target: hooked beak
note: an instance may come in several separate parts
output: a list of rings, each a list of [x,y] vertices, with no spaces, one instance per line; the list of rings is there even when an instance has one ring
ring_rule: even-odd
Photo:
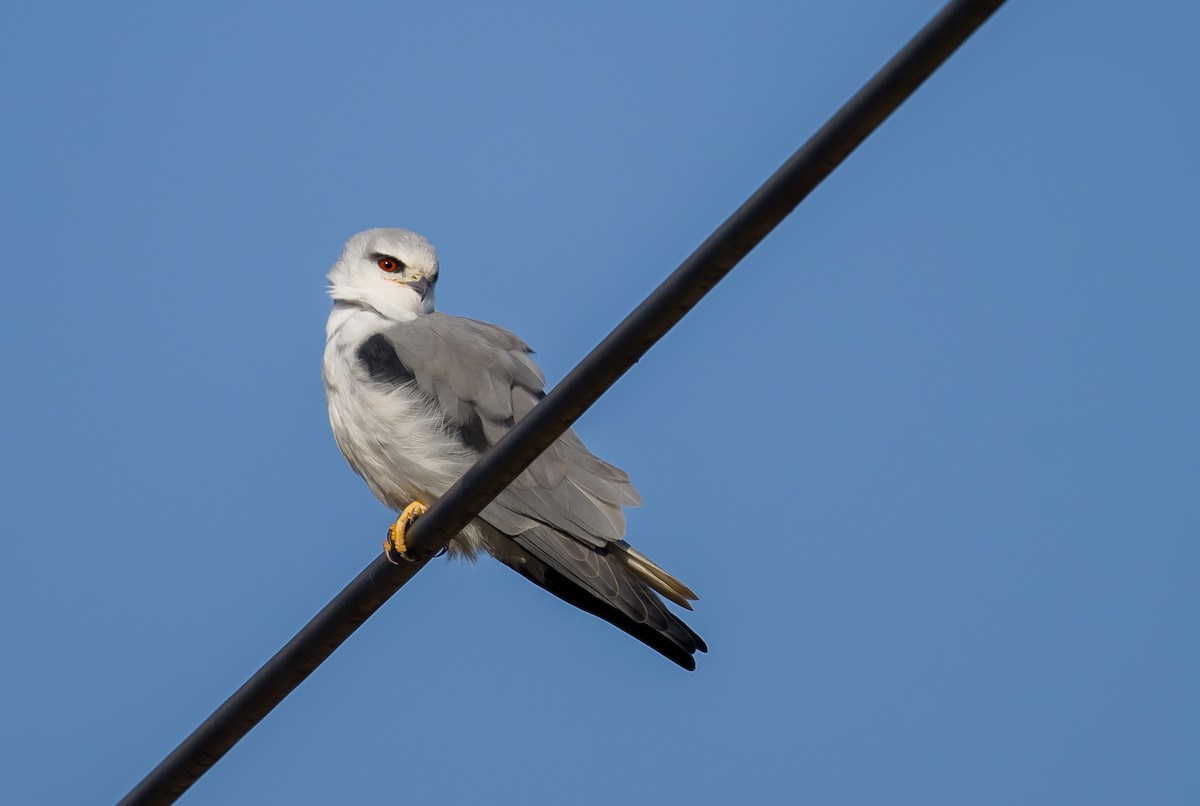
[[[424,300],[427,295],[430,285],[429,280],[423,276],[416,280],[410,281],[404,281],[404,284],[416,291],[421,299]]]

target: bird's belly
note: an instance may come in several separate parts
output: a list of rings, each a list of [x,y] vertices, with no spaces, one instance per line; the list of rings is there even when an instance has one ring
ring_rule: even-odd
[[[433,414],[423,399],[411,388],[386,386],[358,376],[351,365],[340,361],[341,370],[326,363],[325,378],[330,420],[337,444],[353,469],[365,480],[378,499],[391,509],[399,511],[415,500],[430,504],[444,493],[469,466],[471,459],[463,445],[444,433],[439,417]]]

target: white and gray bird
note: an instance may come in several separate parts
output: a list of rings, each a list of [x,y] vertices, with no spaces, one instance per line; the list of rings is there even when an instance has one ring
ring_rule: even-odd
[[[334,304],[328,320],[323,372],[332,429],[343,455],[384,505],[401,514],[388,533],[388,555],[404,553],[404,528],[440,496],[544,396],[545,379],[522,339],[496,325],[433,311],[439,267],[435,248],[421,236],[405,229],[372,229],[350,237],[328,276]],[[482,550],[560,598],[615,625],[687,669],[695,669],[694,652],[708,649],[702,639],[668,609],[659,595],[689,610],[695,593],[626,542],[623,507],[642,503],[626,473],[591,454],[573,431],[567,431],[448,545],[451,553],[473,558]]]

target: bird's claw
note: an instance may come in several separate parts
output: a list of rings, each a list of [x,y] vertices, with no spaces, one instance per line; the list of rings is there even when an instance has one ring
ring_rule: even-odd
[[[383,545],[385,555],[389,561],[396,565],[400,564],[400,560],[414,563],[415,559],[407,553],[407,546],[405,537],[407,529],[422,515],[428,511],[428,507],[420,502],[413,502],[407,506],[394,523],[389,527],[386,540]]]

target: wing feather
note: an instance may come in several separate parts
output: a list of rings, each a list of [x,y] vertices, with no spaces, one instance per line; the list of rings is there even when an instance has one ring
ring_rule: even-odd
[[[521,339],[503,328],[474,320],[434,313],[392,326],[382,333],[413,377],[418,391],[441,412],[448,430],[458,435],[468,447],[479,452],[494,445],[544,397],[544,377],[530,356],[531,350]],[[572,430],[567,432],[485,511],[485,519],[499,509],[543,523],[592,547],[623,538],[625,522],[621,507],[640,504],[640,499],[625,473],[591,454]]]

